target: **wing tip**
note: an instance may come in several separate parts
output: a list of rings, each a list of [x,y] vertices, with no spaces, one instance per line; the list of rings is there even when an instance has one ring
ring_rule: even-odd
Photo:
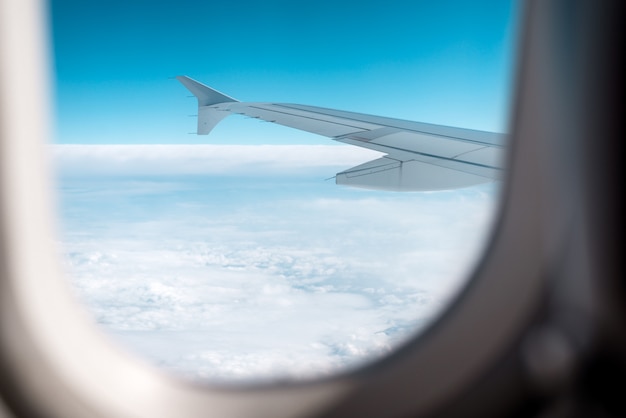
[[[207,106],[215,104],[233,102],[239,102],[236,99],[218,91],[215,89],[197,81],[186,75],[179,75],[174,77],[197,98],[199,106]]]

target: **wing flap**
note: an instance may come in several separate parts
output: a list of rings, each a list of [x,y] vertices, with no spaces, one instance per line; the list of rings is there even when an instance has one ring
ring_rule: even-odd
[[[457,157],[458,158],[473,164],[478,164],[486,166],[496,167],[501,166],[504,157],[503,153],[503,149],[499,148],[491,147],[484,147],[479,149],[468,152]]]
[[[396,191],[429,191],[444,190],[470,186],[487,182],[492,179],[483,176],[465,172],[456,169],[414,160],[406,161],[398,161],[385,157],[381,157],[337,174],[336,179],[336,184],[369,189]]]

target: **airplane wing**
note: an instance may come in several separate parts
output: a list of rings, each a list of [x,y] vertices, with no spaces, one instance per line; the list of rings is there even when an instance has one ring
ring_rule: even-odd
[[[336,183],[360,188],[402,191],[423,191],[452,189],[498,180],[502,172],[503,150],[507,136],[502,134],[450,127],[304,105],[281,103],[241,102],[186,76],[177,76],[178,80],[198,98],[198,135],[206,135],[225,117],[232,114],[243,115],[325,136],[337,141],[382,152],[387,155],[336,174]]]

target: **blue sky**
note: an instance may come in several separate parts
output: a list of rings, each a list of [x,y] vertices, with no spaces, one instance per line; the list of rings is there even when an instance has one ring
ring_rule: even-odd
[[[515,5],[506,1],[469,2],[447,1],[236,1],[123,1],[89,2],[74,0],[52,0],[51,5],[52,40],[54,47],[56,94],[56,143],[232,143],[235,135],[240,143],[326,143],[325,139],[284,128],[233,117],[223,122],[209,138],[189,135],[195,128],[195,100],[171,77],[185,73],[240,100],[301,103],[475,129],[502,131],[506,129],[516,30]]]

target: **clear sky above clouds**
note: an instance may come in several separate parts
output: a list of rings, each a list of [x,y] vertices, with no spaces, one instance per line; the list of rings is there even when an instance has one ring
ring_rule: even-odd
[[[111,0],[107,1],[53,0],[50,7],[56,83],[56,141],[60,143],[230,143],[235,133],[242,143],[326,143],[325,139],[257,121],[226,119],[209,138],[188,135],[195,130],[195,102],[178,82],[168,77],[185,74],[241,100],[301,103],[475,129],[502,131],[506,129],[517,11],[511,2],[497,0],[480,2],[458,1],[245,1],[195,1]]]

